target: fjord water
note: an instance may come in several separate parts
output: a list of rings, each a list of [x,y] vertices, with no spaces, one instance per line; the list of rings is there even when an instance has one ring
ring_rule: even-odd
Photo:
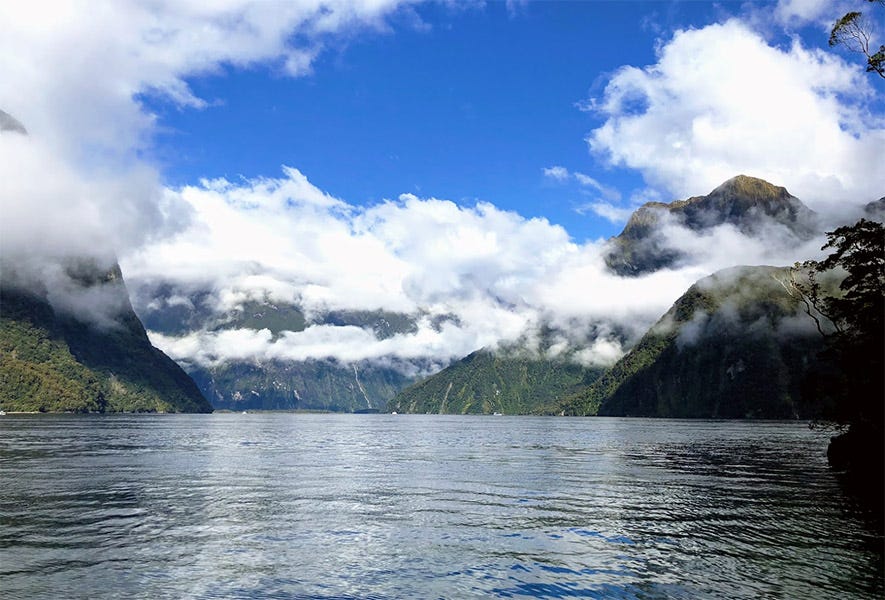
[[[149,416],[8,416],[0,418],[0,598],[413,598],[520,597],[563,598],[878,598],[883,596],[882,540],[864,512],[842,490],[825,462],[826,434],[795,423],[497,417],[278,414],[153,415]]]

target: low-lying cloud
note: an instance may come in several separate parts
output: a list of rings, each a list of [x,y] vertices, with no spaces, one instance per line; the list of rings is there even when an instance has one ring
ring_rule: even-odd
[[[750,262],[785,264],[808,257],[817,246],[773,245],[724,226],[704,233],[668,227],[662,235],[692,258],[681,267],[638,278],[616,278],[604,268],[602,240],[574,241],[565,229],[544,219],[530,219],[487,203],[464,206],[447,200],[408,194],[365,208],[316,188],[296,167],[285,167],[281,176],[238,180],[211,179],[178,188],[166,187],[159,169],[144,160],[159,123],[138,99],[155,94],[185,110],[199,110],[216,99],[197,97],[187,83],[190,76],[261,65],[288,77],[308,73],[329,42],[364,30],[383,31],[393,13],[409,10],[410,2],[314,0],[279,4],[233,0],[222,4],[198,2],[107,2],[94,12],[69,3],[0,2],[0,21],[15,24],[0,36],[0,107],[22,124],[0,127],[0,256],[30,284],[54,290],[50,297],[57,306],[81,311],[94,306],[96,323],[110,317],[115,304],[93,297],[63,269],[69,257],[89,257],[109,269],[118,257],[142,312],[159,304],[194,308],[195,297],[214,316],[236,311],[251,301],[298,305],[309,319],[306,330],[274,334],[270,330],[197,328],[182,336],[152,334],[155,341],[177,359],[207,365],[236,360],[305,360],[445,362],[479,348],[519,343],[552,355],[568,353],[586,364],[608,364],[620,355],[622,342],[639,336],[693,281],[721,267]],[[588,138],[591,149],[607,163],[640,170],[648,183],[667,192],[666,200],[706,193],[740,171],[784,186],[819,210],[828,201],[859,203],[877,198],[885,187],[877,160],[885,141],[882,124],[863,109],[872,91],[863,73],[835,56],[805,49],[798,41],[788,49],[774,48],[739,20],[679,33],[662,46],[657,65],[620,68],[591,107],[605,120]],[[614,220],[626,217],[620,192],[581,172],[539,165],[552,183],[577,185],[588,194],[589,210]],[[412,317],[416,328],[381,339],[366,328],[322,323],[322,315],[335,311],[393,311]],[[541,334],[553,330],[553,344]]]
[[[165,192],[186,205],[191,224],[174,236],[145,245],[123,257],[123,266],[134,295],[145,309],[147,302],[186,303],[198,293],[209,310],[220,316],[255,301],[298,306],[308,318],[307,330],[274,335],[267,329],[196,330],[184,336],[152,335],[156,343],[177,359],[211,366],[225,361],[334,359],[344,362],[385,359],[449,361],[481,348],[519,345],[541,354],[567,355],[586,364],[609,364],[620,356],[623,342],[635,340],[696,279],[720,268],[742,262],[788,264],[813,252],[821,241],[810,242],[807,249],[777,242],[776,228],[761,238],[748,237],[729,225],[698,233],[671,223],[661,229],[669,244],[687,253],[683,267],[636,278],[618,278],[605,269],[603,241],[575,242],[562,227],[539,218],[529,219],[484,202],[465,207],[446,200],[406,195],[368,207],[353,206],[313,186],[299,170],[287,166],[279,179],[262,178],[235,183],[217,179]],[[415,330],[380,339],[368,328],[328,325],[322,316],[333,311],[389,311],[408,315],[416,322]]]

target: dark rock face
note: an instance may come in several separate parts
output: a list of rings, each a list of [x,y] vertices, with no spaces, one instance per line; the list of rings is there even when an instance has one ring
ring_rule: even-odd
[[[362,410],[384,410],[389,399],[413,380],[397,370],[375,365],[365,361],[353,364],[343,364],[330,360],[278,361],[267,362],[237,362],[211,367],[190,367],[189,372],[216,409],[245,410],[318,410],[338,412],[354,412]]]
[[[864,218],[879,222],[885,221],[885,197],[869,203],[864,208]]]
[[[806,240],[818,233],[816,214],[785,189],[756,178],[740,175],[722,184],[706,196],[698,196],[668,204],[656,202],[647,203],[634,212],[621,234],[610,241],[610,248],[605,258],[608,269],[621,276],[635,276],[678,265],[685,257],[681,251],[668,243],[663,234],[665,226],[679,226],[695,232],[701,232],[723,224],[733,225],[746,235],[759,236],[766,227],[781,226],[798,241]]]

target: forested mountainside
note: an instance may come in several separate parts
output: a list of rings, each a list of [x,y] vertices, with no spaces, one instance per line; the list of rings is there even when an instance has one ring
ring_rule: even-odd
[[[546,414],[557,411],[556,399],[586,387],[602,372],[601,368],[584,367],[564,357],[556,359],[528,356],[506,351],[479,350],[460,360],[438,373],[419,382],[400,393],[389,403],[388,410],[405,413],[476,414]]]
[[[100,412],[211,412],[212,408],[191,379],[178,365],[150,343],[143,327],[131,307],[119,267],[103,272],[87,262],[71,263],[68,272],[88,291],[94,291],[97,297],[109,298],[118,309],[112,322],[100,323],[80,315],[54,310],[44,291],[37,291],[6,281],[0,286],[0,409],[7,411]]]
[[[792,418],[813,416],[821,411],[812,398],[803,394],[803,384],[809,371],[815,367],[823,342],[812,321],[804,312],[798,294],[790,288],[790,268],[757,266],[729,268],[703,279],[693,285],[627,354],[587,389],[564,403],[564,410],[569,414],[629,416],[731,418]]]
[[[221,360],[209,365],[184,361],[183,366],[216,409],[326,410],[340,412],[370,409],[384,410],[389,400],[414,380],[407,367],[392,362],[362,360],[349,363],[328,359],[278,359],[269,360],[247,359]],[[156,298],[178,295],[177,291],[158,289],[139,309],[149,330],[166,335],[179,336],[199,332],[220,332],[246,329],[255,331],[266,330],[275,338],[286,333],[298,333],[313,325],[348,326],[368,329],[378,339],[386,339],[399,333],[413,332],[415,321],[407,315],[384,311],[331,311],[309,319],[297,305],[251,300],[232,310],[219,314],[207,307],[207,294],[192,294],[186,302],[157,302]]]

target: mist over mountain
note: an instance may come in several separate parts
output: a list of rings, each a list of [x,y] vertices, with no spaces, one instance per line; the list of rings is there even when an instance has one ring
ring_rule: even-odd
[[[55,173],[47,190],[39,177],[28,180],[16,171],[2,197],[4,208],[0,229],[0,408],[6,411],[131,412],[212,412],[212,408],[182,368],[152,345],[132,307],[122,272],[108,243],[118,232],[113,225],[98,233],[103,226],[91,211],[87,211],[86,220],[94,219],[81,229],[77,226],[84,218],[82,214],[64,223],[60,222],[83,206],[77,196],[96,189],[65,172]],[[16,118],[0,109],[0,151],[12,160],[2,162],[5,168],[15,167],[16,160],[44,152]],[[35,216],[27,204],[48,193],[61,210]],[[44,235],[35,239],[33,225],[39,223]]]
[[[337,328],[350,328],[356,335],[381,341],[416,329],[415,320],[407,315],[378,311],[335,311],[307,316],[297,305],[251,300],[218,315],[213,309],[211,293],[196,293],[186,298],[177,294],[167,285],[153,290],[154,297],[141,309],[142,318],[157,340],[176,340],[175,336],[204,332],[206,341],[228,335],[239,337],[242,355],[222,354],[229,345],[214,346],[208,341],[196,352],[181,349],[180,362],[215,408],[234,410],[326,410],[344,412],[366,409],[383,409],[398,391],[413,381],[417,373],[440,367],[418,361],[397,360],[394,356],[372,360],[341,361],[334,358],[289,357],[268,355],[256,356],[249,349],[250,340],[285,343],[284,339],[303,334],[307,329],[333,331]],[[174,341],[168,341],[173,352],[178,351]]]
[[[605,254],[606,266],[620,276],[637,276],[661,269],[685,266],[702,259],[705,249],[696,245],[699,237],[711,245],[716,243],[715,236],[734,231],[748,238],[757,239],[767,247],[778,251],[806,243],[821,233],[818,216],[783,187],[776,186],[757,178],[740,175],[727,181],[705,196],[697,196],[667,204],[658,202],[646,203],[634,212],[621,233],[610,241],[610,247]]]
[[[803,382],[809,372],[815,368],[817,355],[824,347],[823,340],[796,293],[790,289],[790,269],[785,267],[743,266],[720,271],[699,281],[685,293],[631,350],[585,391],[565,402],[566,412],[573,414],[690,418],[808,418],[821,413],[813,395],[803,395]]]
[[[289,180],[250,183],[245,189],[222,181],[181,193],[194,208],[193,226],[175,238],[145,248],[127,263],[135,274],[134,303],[154,342],[190,372],[215,406],[230,408],[313,408],[339,410],[382,407],[407,385],[440,371],[437,380],[421,382],[425,390],[440,388],[432,400],[390,404],[408,410],[437,412],[449,382],[471,380],[444,410],[485,410],[493,405],[479,399],[493,392],[514,411],[536,412],[542,389],[557,395],[618,360],[689,285],[710,271],[748,261],[793,262],[819,252],[815,214],[784,189],[752,177],[736,176],[707,195],[667,205],[646,205],[635,212],[622,235],[609,242],[576,246],[553,225],[499,212],[485,205],[469,211],[447,202],[409,197],[355,214],[342,203],[312,187],[300,173],[289,171]],[[521,383],[491,391],[471,370],[511,372]],[[240,245],[230,228],[233,223],[263,234],[263,246]],[[606,263],[627,255],[639,257],[640,272],[612,273]],[[194,263],[183,267],[177,257],[187,254]],[[565,378],[552,384],[554,373]]]
[[[177,364],[151,345],[145,331],[130,305],[127,291],[118,265],[106,268],[88,259],[78,260],[70,259],[63,270],[68,285],[63,289],[41,288],[42,282],[36,282],[4,261],[0,286],[0,408],[6,411],[104,412],[211,412],[212,408],[189,377]]]
[[[557,331],[542,331],[539,348],[516,343],[494,349],[483,349],[475,352],[400,392],[388,405],[388,411],[402,413],[479,414],[551,414],[559,411],[557,400],[585,388],[604,372],[604,366],[583,361],[580,352],[600,354],[603,350],[599,346],[609,343],[612,356],[620,354],[620,345],[606,342],[610,337],[588,332],[586,346],[583,350],[555,348]]]

